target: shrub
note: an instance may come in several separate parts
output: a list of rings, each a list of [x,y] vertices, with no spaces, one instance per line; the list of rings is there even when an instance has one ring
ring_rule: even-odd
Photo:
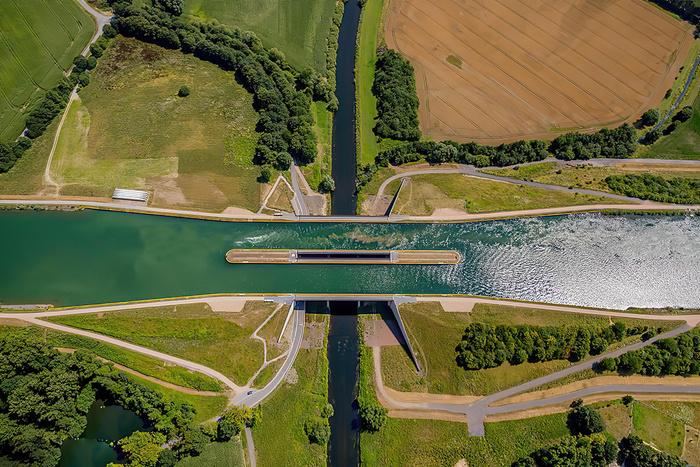
[[[673,121],[684,122],[688,120],[692,117],[694,112],[692,107],[690,106],[685,106],[685,107],[676,113],[673,117]]]
[[[73,62],[75,69],[79,72],[81,72],[88,68],[88,63],[87,59],[83,56],[79,55],[74,58]]]
[[[598,411],[590,406],[578,406],[569,412],[567,423],[573,435],[590,435],[594,433],[599,433],[605,430],[605,423]]]
[[[651,126],[656,124],[659,120],[659,112],[656,108],[647,110],[642,116],[641,119],[643,125],[647,126]]]
[[[326,445],[330,437],[330,427],[327,418],[313,417],[305,422],[304,426],[304,430],[310,441],[310,442],[322,445]]]
[[[90,82],[90,75],[86,72],[82,72],[78,77],[78,82],[82,87],[87,86]]]
[[[321,181],[319,185],[319,190],[322,192],[327,193],[331,192],[335,190],[335,183],[331,175],[327,174],[326,174]]]
[[[87,69],[89,70],[93,70],[97,65],[97,60],[94,56],[90,56],[87,60]]]
[[[183,84],[178,91],[178,96],[181,97],[185,97],[189,96],[191,92],[189,88]]]
[[[371,401],[361,405],[359,409],[360,415],[360,426],[363,431],[376,432],[386,423],[387,417],[387,410],[377,401]]]
[[[627,406],[631,404],[634,400],[633,396],[629,395],[627,395],[622,398],[622,403]]]
[[[267,183],[270,181],[271,177],[271,172],[269,168],[267,167],[263,167],[261,171],[260,175],[258,178],[258,182],[261,183]]]

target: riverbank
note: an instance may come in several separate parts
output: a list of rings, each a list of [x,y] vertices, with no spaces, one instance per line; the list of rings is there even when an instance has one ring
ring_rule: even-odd
[[[622,211],[632,213],[636,211],[647,214],[657,211],[661,214],[682,210],[699,210],[700,205],[677,205],[649,202],[637,205],[631,204],[601,204],[566,206],[548,208],[492,212],[470,214],[458,210],[438,209],[430,216],[404,216],[400,215],[384,216],[298,216],[291,214],[280,216],[253,213],[248,211],[229,208],[220,213],[212,213],[188,210],[179,210],[121,203],[107,200],[93,201],[88,198],[69,198],[49,199],[38,197],[0,197],[0,210],[78,210],[89,209],[182,218],[236,222],[267,222],[350,223],[444,223],[466,222],[561,215],[592,212],[605,212]]]

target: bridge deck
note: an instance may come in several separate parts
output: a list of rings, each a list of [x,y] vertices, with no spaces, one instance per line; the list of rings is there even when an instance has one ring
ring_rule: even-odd
[[[229,263],[272,264],[409,264],[439,265],[448,264],[456,264],[462,259],[457,251],[443,250],[310,250],[263,249],[231,249],[226,254],[226,259]]]

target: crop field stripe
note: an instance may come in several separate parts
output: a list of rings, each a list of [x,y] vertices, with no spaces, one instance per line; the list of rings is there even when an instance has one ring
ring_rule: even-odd
[[[620,67],[619,63],[602,54],[598,54],[595,58],[586,57],[582,52],[574,49],[569,49],[576,55],[586,62],[584,69],[588,70],[592,69],[596,69],[600,70],[600,75],[606,75],[613,79],[616,83],[612,87],[611,91],[623,101],[627,101],[618,95],[613,89],[617,89],[624,87],[636,93],[638,92],[629,84],[628,80],[623,80],[610,72],[610,67]],[[530,26],[537,29],[545,36],[549,37],[552,44],[556,44],[558,41],[548,30],[527,19],[520,13],[513,10],[511,8],[531,8],[519,2],[511,3],[504,5],[502,0],[495,0],[506,8],[511,9],[515,15],[522,20],[527,22]],[[601,61],[605,61],[608,65],[598,64],[594,59]],[[530,38],[538,43],[542,43],[533,37]],[[552,54],[556,53],[553,49],[548,49]],[[633,79],[639,81],[637,77],[633,75]],[[567,59],[574,67],[576,65]],[[610,89],[611,86],[604,85]]]
[[[650,50],[640,43],[633,41],[626,35],[620,33],[619,31],[603,21],[605,19],[610,18],[610,15],[604,15],[595,24],[600,26],[600,31],[598,32],[594,30],[589,26],[589,21],[576,21],[572,19],[568,11],[561,12],[561,10],[557,10],[569,19],[576,22],[579,27],[602,37],[604,32],[608,37],[611,34],[622,41],[627,43],[628,47],[618,46],[619,50],[631,50],[635,52],[639,49],[641,49],[647,52],[651,55],[657,58],[661,58],[663,54],[662,52],[661,56],[657,55],[657,51]],[[573,6],[584,15],[595,21],[597,19],[587,12],[577,6]],[[651,44],[656,45],[653,41],[649,41]],[[641,58],[634,57],[639,60]],[[623,22],[623,28],[625,25]]]
[[[626,103],[625,99],[620,96],[615,90],[620,87],[625,87],[634,92],[634,89],[624,80],[622,80],[611,74],[604,68],[600,65],[585,57],[577,50],[571,49],[571,52],[583,60],[586,64],[580,67],[566,57],[558,57],[562,60],[574,68],[580,73],[586,75],[603,87],[621,102]],[[543,35],[547,36],[551,39],[550,44],[556,44],[556,39],[547,31],[531,21],[525,18],[516,12],[507,5],[503,4],[503,0],[496,0],[491,5],[499,4],[504,9],[511,13],[522,22],[526,22],[530,26],[540,31]],[[519,30],[516,25],[508,21],[509,26],[517,31],[525,38],[537,43],[550,54],[555,55],[556,51],[546,43],[537,39],[536,36],[530,36]],[[610,86],[597,78],[602,75],[606,75],[612,78],[616,82],[614,86]],[[511,2],[508,2],[512,5],[520,5]],[[504,16],[499,17],[505,21]]]
[[[504,129],[507,129],[502,122],[495,118],[492,113],[485,110],[472,100],[465,96],[461,95],[456,95],[451,101],[463,101],[467,108],[463,107],[458,109],[451,103],[445,101],[438,96],[433,96],[434,98],[439,100],[446,106],[452,109],[457,114],[470,121],[473,121],[466,115],[473,115],[469,113],[469,106],[474,109],[484,117],[489,120],[494,124]],[[440,75],[434,73],[430,73],[436,80],[440,81],[447,84]],[[406,37],[407,41],[413,42],[417,45],[416,39],[412,37]],[[441,63],[443,61],[431,54],[431,56],[435,62]],[[479,129],[487,133],[490,131],[479,125]],[[452,70],[446,71],[444,73],[456,74],[456,71]],[[482,122],[482,125],[486,125],[486,122]],[[430,71],[425,70],[426,74]]]
[[[461,39],[458,40],[464,45],[468,47],[493,67],[498,69],[502,75],[509,75],[523,87],[528,88],[526,84],[522,82],[520,78],[525,74],[531,74],[535,79],[541,83],[542,89],[546,89],[550,83],[540,74],[534,74],[523,65],[517,62],[504,51],[490,44],[469,28],[465,34],[472,37],[479,46],[474,47],[470,47]],[[414,19],[414,23],[421,29],[423,29],[423,24],[432,22],[445,31],[449,33],[447,29],[442,26],[441,22],[433,19],[431,14],[416,8],[422,15],[419,21]],[[537,96],[542,101],[547,103],[559,112],[563,113],[560,107],[552,101],[552,96],[548,98],[536,91],[531,89],[531,92]],[[523,71],[510,73],[503,69],[500,64],[505,61],[504,65],[509,63]],[[572,104],[577,105],[570,97],[565,95],[559,89],[553,89],[560,97],[560,98]],[[570,121],[578,122],[578,117],[564,113],[564,114]],[[593,117],[582,109],[581,109],[588,117]],[[449,15],[447,15],[447,21],[449,21]],[[496,60],[500,57],[501,61]]]
[[[616,4],[612,4],[611,7],[621,10],[628,15],[636,18],[641,22],[645,23],[649,29],[653,29],[655,34],[660,34],[665,36],[669,39],[674,40],[674,35],[670,35],[663,29],[658,27],[657,23],[662,17],[652,12],[648,12],[646,8],[642,9],[633,9],[625,8],[626,3],[620,3]],[[676,22],[666,15],[664,15],[663,20],[672,25],[678,26]],[[642,17],[641,12],[649,13],[651,15],[643,15],[647,17]],[[635,12],[641,13],[639,15]]]
[[[552,65],[547,64],[538,58],[534,53],[524,49],[515,39],[506,35],[497,27],[490,25],[489,26],[493,31],[514,47],[511,50],[519,49],[533,60],[538,62],[545,68],[552,70],[566,81],[581,91],[591,99],[597,101],[600,105],[609,109],[619,117],[622,117],[620,111],[616,111],[611,108],[615,105],[625,107],[625,104],[621,102],[614,96],[615,103],[605,102],[599,97],[600,92],[588,91],[589,86],[584,89],[582,84],[577,81],[583,79],[587,79],[595,83],[594,87],[602,88],[603,92],[610,94],[609,90],[593,79],[586,73],[581,70],[575,70],[571,73],[571,65],[560,57],[555,57],[570,66],[569,72],[565,73],[562,64],[556,68]],[[503,19],[502,12],[494,12],[483,5],[479,5],[486,11],[491,13],[508,28],[511,28],[517,34],[522,36],[521,41],[530,39],[518,29]],[[547,53],[552,53],[548,49],[544,48]]]
[[[71,44],[74,40],[74,36],[69,30],[61,18],[57,13],[54,7],[45,0],[42,0],[42,2],[46,8],[48,10],[52,12],[57,22],[64,31],[71,41]]]
[[[648,83],[647,82],[638,77],[635,70],[625,63],[628,59],[627,55],[624,55],[613,61],[606,51],[599,48],[589,42],[590,48],[597,52],[591,57],[585,56],[589,61],[600,60],[604,60],[605,62],[604,66],[608,73],[611,71],[615,70],[615,75],[623,70],[629,74],[629,80],[640,83],[643,85]],[[523,7],[528,8],[534,13],[538,11],[524,2],[517,2],[514,6],[522,5]],[[556,29],[557,25],[552,19],[545,16],[541,16],[541,19],[546,20]],[[551,36],[551,34],[548,34],[556,43],[561,41]],[[652,69],[645,62],[644,64],[647,68]],[[585,53],[589,51],[584,48]]]
[[[628,61],[633,60],[632,66],[640,63],[651,71],[654,71],[652,67],[646,63],[646,60],[637,59],[631,56],[629,52],[617,58],[626,62],[624,65],[620,62],[623,67],[633,75],[637,73],[634,69],[630,67]],[[601,39],[602,41],[601,46],[614,48],[614,51],[606,50],[602,50],[589,42],[590,45],[600,53],[606,55],[613,55],[615,51],[622,50],[618,47],[616,47],[606,40],[602,40],[599,35],[589,29],[588,31],[592,34],[594,38]],[[558,18],[562,19],[562,23],[567,20],[566,16],[548,5],[544,6],[556,13]],[[557,25],[552,18],[543,15],[539,18],[549,21],[555,28]],[[538,8],[528,5],[533,12],[538,12]],[[529,0],[523,0],[522,4],[526,4]],[[573,28],[573,24],[569,29]]]
[[[60,68],[60,64],[52,52],[41,39],[30,22],[26,18],[21,8],[17,5],[15,0],[5,0],[10,1],[17,11],[19,15],[27,26],[28,29],[35,38],[40,45],[47,53],[53,60],[56,65]]]

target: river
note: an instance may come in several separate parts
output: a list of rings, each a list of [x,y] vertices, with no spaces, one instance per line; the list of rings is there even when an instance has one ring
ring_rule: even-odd
[[[610,216],[591,214],[451,224],[290,223],[224,222],[89,210],[77,212],[0,211],[0,243],[4,246],[0,271],[0,298],[3,303],[50,303],[61,306],[219,293],[302,293],[471,294],[576,305],[622,309],[632,306],[653,307],[700,307],[700,217]],[[462,256],[461,263],[445,266],[391,265],[231,265],[223,258],[229,248],[429,249],[454,249]]]

